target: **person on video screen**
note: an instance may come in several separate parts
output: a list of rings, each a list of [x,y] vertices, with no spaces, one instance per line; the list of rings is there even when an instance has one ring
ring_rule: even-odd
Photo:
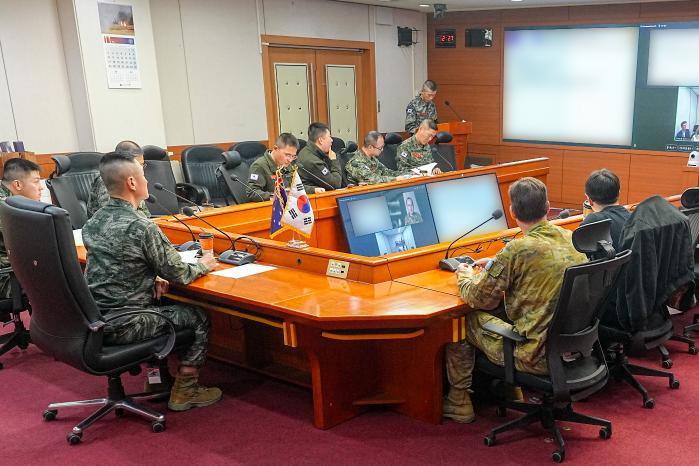
[[[681,124],[681,129],[676,133],[675,138],[676,139],[690,139],[692,136],[692,134],[688,128],[688,122],[686,121],[682,121]]]
[[[415,205],[415,200],[411,197],[406,197],[405,201],[406,209],[407,213],[405,219],[405,225],[409,225],[421,223],[423,220],[419,211],[416,210]]]

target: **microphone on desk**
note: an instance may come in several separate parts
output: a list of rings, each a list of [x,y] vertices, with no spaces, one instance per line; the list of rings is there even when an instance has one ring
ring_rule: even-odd
[[[152,204],[157,204],[164,210],[173,217],[184,226],[189,232],[192,238],[192,241],[187,241],[175,247],[176,250],[180,251],[184,251],[201,249],[200,243],[196,240],[196,236],[188,225],[179,218],[178,218],[176,214],[159,202],[157,198],[153,195],[151,193],[145,201]]]
[[[456,110],[451,106],[449,101],[445,99],[444,103],[455,115],[461,122],[465,122],[466,120],[462,118]]]
[[[262,196],[247,183],[241,180],[240,179],[236,174],[230,174],[230,179],[242,185],[248,190],[257,196],[260,200],[264,202],[265,200]]]
[[[449,255],[451,249],[454,244],[459,240],[463,238],[476,230],[487,223],[492,220],[496,220],[502,217],[503,213],[502,209],[497,209],[492,212],[491,216],[481,223],[460,236],[453,241],[451,243],[446,250],[444,259],[440,260],[439,265],[441,269],[451,271],[455,271],[453,260],[454,259],[450,260]]]
[[[571,213],[569,209],[563,209],[563,210],[559,212],[559,215],[554,219],[564,219],[570,217]]]
[[[178,199],[187,203],[195,207],[199,208],[199,206],[194,202],[166,188],[160,183],[154,183],[153,186],[156,190],[161,190],[173,195]]]
[[[436,146],[432,146],[431,151],[434,157],[435,154],[438,155],[441,160],[449,167],[451,171],[455,171],[455,169],[448,159],[443,156],[439,151]]]
[[[322,179],[311,172],[301,165],[296,165],[296,167],[300,168],[300,169],[313,178],[321,183],[325,187],[329,190],[334,190],[339,189],[334,187]]]
[[[197,215],[191,207],[185,206],[182,210],[185,215],[189,216],[193,216],[226,237],[230,241],[231,247],[227,250],[219,254],[218,260],[221,262],[237,265],[254,262],[255,256],[245,251],[235,251],[235,241],[224,231],[215,226],[203,218]]]

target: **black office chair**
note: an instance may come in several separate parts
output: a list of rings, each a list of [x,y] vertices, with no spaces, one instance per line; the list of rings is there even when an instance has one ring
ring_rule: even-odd
[[[189,200],[198,205],[207,202],[206,197],[207,193],[202,187],[189,183],[177,183],[173,172],[171,160],[166,150],[157,146],[148,145],[143,147],[144,161],[144,174],[149,183],[151,193],[156,196],[157,202],[149,204],[149,210],[152,215],[170,215],[169,212],[179,212],[181,207],[178,199],[175,195],[163,190],[156,190],[154,187],[157,182],[168,190]]]
[[[339,154],[341,150],[345,148],[345,141],[340,138],[336,137],[332,137],[332,141],[331,148],[336,154]]]
[[[432,147],[432,153],[434,161],[437,163],[437,167],[444,173],[454,171],[455,169],[455,157],[454,146],[446,143],[451,142],[453,138],[452,134],[448,132],[439,132],[436,136],[435,143]]]
[[[690,226],[694,255],[694,270],[695,292],[695,298],[699,299],[699,252],[697,248],[699,247],[699,187],[694,187],[684,191],[681,197],[681,211],[687,216]],[[695,314],[693,318],[693,323],[684,327],[684,335],[689,336],[691,331],[699,331],[699,314]]]
[[[217,169],[223,161],[222,154],[224,149],[214,146],[205,146],[193,146],[186,149],[182,152],[181,162],[184,176],[186,181],[191,184],[201,187],[206,193],[206,201],[216,206],[223,206],[227,205],[226,198],[228,194],[225,183],[220,183],[216,175]]]
[[[170,161],[167,150],[158,146],[150,145],[146,145],[142,147],[143,155],[145,161],[151,160],[160,161]]]
[[[527,414],[491,430],[484,440],[487,446],[495,445],[497,435],[509,430],[538,422],[551,433],[558,446],[551,456],[556,463],[565,460],[565,444],[556,421],[562,421],[602,426],[599,432],[600,438],[609,439],[613,433],[611,421],[573,412],[572,403],[586,398],[603,388],[609,376],[603,349],[598,340],[599,317],[608,294],[613,291],[621,271],[630,259],[631,251],[625,251],[615,256],[610,242],[604,245],[604,258],[570,267],[565,271],[560,292],[546,339],[546,352],[549,375],[537,375],[515,370],[514,349],[516,343],[525,342],[526,338],[511,330],[494,325],[486,325],[485,329],[503,337],[505,367],[498,366],[481,354],[477,356],[476,366],[478,370],[503,380],[510,386],[523,386],[542,394],[541,403],[528,403],[502,400],[498,414],[505,415],[507,407]],[[596,242],[589,242],[587,236],[588,229],[584,226],[574,232],[573,242],[581,252],[595,251],[601,246]],[[595,247],[591,251],[583,247]]]
[[[8,274],[10,282],[10,298],[0,299],[0,322],[3,326],[12,325],[13,331],[0,336],[0,356],[17,347],[23,350],[26,349],[31,341],[29,332],[26,328],[21,318],[21,313],[25,311],[32,312],[28,301],[23,293],[20,285],[13,273],[11,267],[0,269],[0,274]],[[0,361],[0,370],[4,367]]]
[[[382,152],[379,156],[379,159],[383,165],[392,170],[397,170],[396,158],[397,152],[397,148],[403,140],[400,135],[396,133],[387,133],[384,138],[384,148]]]
[[[246,186],[247,181],[250,175],[249,167],[242,159],[241,155],[236,151],[227,151],[222,154],[224,160],[217,170],[217,175],[220,181],[226,185],[229,192],[226,198],[228,205],[234,205],[249,202],[248,190]]]
[[[170,320],[163,316],[168,323],[169,331],[165,335],[131,344],[111,346],[103,342],[104,325],[118,316],[105,317],[101,315],[90,293],[79,263],[67,212],[62,208],[14,195],[0,205],[0,215],[4,229],[4,235],[11,264],[31,303],[33,312],[30,330],[32,342],[48,355],[83,372],[108,377],[108,395],[104,398],[62,403],[51,403],[43,414],[46,421],[55,419],[60,408],[94,406],[99,405],[99,409],[75,426],[67,436],[69,444],[79,443],[86,428],[113,410],[118,415],[128,411],[150,419],[154,433],[165,430],[165,415],[139,404],[134,400],[163,397],[163,393],[126,396],[120,377],[124,373],[137,374],[140,370],[140,364],[154,359],[163,360],[176,344],[189,345],[194,337],[192,330],[176,331]],[[151,310],[133,310],[118,315],[139,314],[158,314]]]
[[[235,151],[239,153],[242,160],[249,167],[254,161],[265,153],[267,149],[265,145],[257,141],[244,141],[235,144],[229,148],[229,151]]]
[[[345,170],[346,165],[358,148],[357,144],[353,141],[348,141],[346,146],[341,149],[337,154],[338,159],[340,163],[342,179],[342,187],[347,187],[348,183],[346,169]]]
[[[80,229],[87,220],[87,206],[93,181],[99,174],[99,164],[103,154],[95,152],[80,152],[64,155],[57,155],[52,157],[55,164],[55,171],[46,182],[54,203],[69,212],[72,225],[74,229]]]
[[[307,144],[307,141],[303,139],[299,138],[297,138],[299,145],[298,151],[299,149],[299,151],[303,149]]]

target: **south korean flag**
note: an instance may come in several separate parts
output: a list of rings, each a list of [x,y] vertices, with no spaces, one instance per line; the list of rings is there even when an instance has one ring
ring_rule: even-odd
[[[281,224],[307,238],[311,236],[314,222],[314,216],[311,205],[300,178],[296,170],[294,171],[291,184],[291,190],[288,196],[284,213],[281,220]]]

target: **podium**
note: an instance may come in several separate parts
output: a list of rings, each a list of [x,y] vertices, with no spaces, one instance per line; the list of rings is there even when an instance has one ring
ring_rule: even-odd
[[[452,122],[438,123],[438,132],[446,131],[453,135],[453,140],[450,144],[454,146],[456,169],[460,170],[464,169],[465,161],[467,157],[467,143],[468,135],[472,133],[472,123],[465,121],[454,121]]]

